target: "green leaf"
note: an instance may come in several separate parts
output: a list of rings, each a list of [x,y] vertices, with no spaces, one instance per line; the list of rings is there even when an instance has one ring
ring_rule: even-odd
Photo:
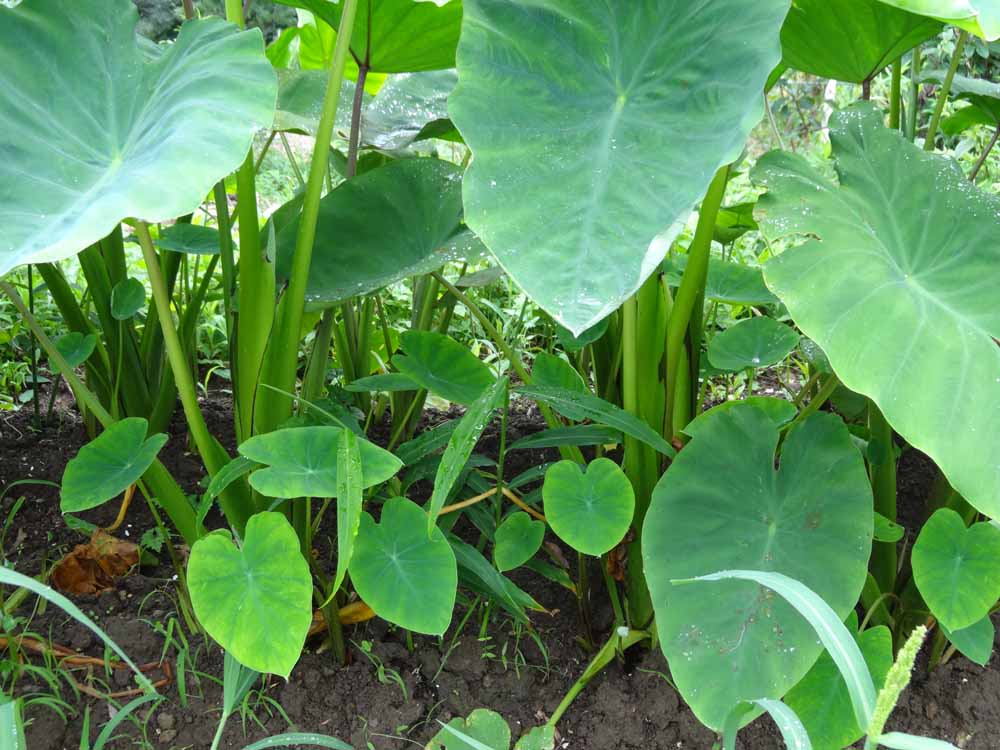
[[[578,446],[620,444],[624,441],[620,431],[600,425],[573,425],[575,426],[550,428],[527,436],[516,441],[507,447],[507,451],[526,449],[538,449],[565,446]]]
[[[518,392],[527,397],[549,405],[561,414],[570,418],[570,414],[579,414],[595,422],[615,429],[652,447],[664,455],[671,457],[676,454],[674,448],[644,422],[614,405],[589,393],[581,393],[556,387],[531,385],[518,387]]]
[[[713,239],[721,244],[727,245],[732,243],[740,237],[750,231],[756,230],[758,227],[752,213],[756,204],[750,201],[720,208],[713,231]],[[742,268],[748,268],[742,264],[734,263],[730,265]],[[711,267],[708,275],[711,277]]]
[[[764,699],[758,699],[752,702],[767,712],[776,724],[788,750],[814,750],[808,733],[802,722],[793,709],[780,700]]]
[[[75,368],[87,361],[96,347],[97,339],[96,334],[85,334],[78,332],[70,332],[59,337],[54,344],[69,366]],[[49,365],[54,367],[54,362]]]
[[[353,552],[355,539],[359,530],[364,499],[363,494],[362,461],[357,437],[351,431],[344,431],[338,446],[337,461],[337,568],[331,592],[337,592],[345,577]]]
[[[452,118],[474,155],[463,186],[467,221],[522,290],[576,335],[614,311],[653,272],[719,168],[739,157],[750,131],[762,115],[762,87],[780,59],[779,31],[789,6],[788,0],[719,0],[709,3],[672,0],[584,4],[576,0],[535,0],[529,4],[466,0],[458,57],[459,83],[448,102]]]
[[[581,376],[571,364],[562,358],[542,351],[536,356],[532,366],[531,377],[530,381],[533,386],[552,387],[579,393],[590,393],[589,389]],[[562,413],[568,418],[577,421],[586,420],[586,413],[574,409],[567,405]]]
[[[193,212],[218,180],[243,162],[256,130],[270,123],[276,92],[275,73],[264,55],[260,31],[238,33],[236,27],[216,18],[185,22],[175,43],[164,47],[137,44],[137,10],[130,0],[28,0],[12,8],[0,7],[0,49],[5,60],[4,84],[0,91],[0,216],[4,237],[0,244],[0,277],[16,265],[67,258],[104,237],[127,215],[155,223]]]
[[[897,542],[904,537],[905,529],[899,524],[890,520],[881,514],[876,512],[875,515],[875,521],[874,540],[879,542],[892,543]]]
[[[942,622],[941,626],[947,638],[953,643],[957,650],[975,663],[985,667],[991,658],[995,636],[995,629],[991,617],[987,615],[971,625],[958,630],[949,630]]]
[[[333,426],[310,426],[279,430],[250,438],[239,446],[239,452],[246,458],[266,466],[250,475],[250,485],[263,495],[274,498],[335,497],[339,489],[337,481],[337,460],[339,445],[346,431],[342,428]],[[390,479],[402,467],[402,463],[396,456],[364,439],[359,441],[363,473],[363,488],[375,486]]]
[[[144,418],[127,418],[109,427],[95,439],[83,446],[75,457],[68,462],[63,475],[60,499],[60,508],[63,513],[74,513],[96,507],[120,494],[137,481],[154,462],[157,455],[167,440],[167,434],[157,434],[147,438],[148,424]]]
[[[533,598],[496,569],[476,548],[451,535],[449,541],[458,564],[459,579],[463,586],[493,601],[511,614],[518,623],[529,624],[525,609],[545,611]]]
[[[974,125],[984,125],[995,128],[1000,122],[1000,85],[989,80],[971,78],[956,74],[952,79],[951,93],[956,99],[968,101],[972,106],[958,110],[942,122],[942,130],[949,135],[954,135]],[[942,70],[931,70],[923,75],[925,81],[929,80],[939,83],[945,78],[946,72]]]
[[[415,158],[394,161],[344,182],[324,196],[320,204],[315,245],[307,289],[307,303],[310,309],[324,309],[357,295],[362,295],[408,277],[428,273],[457,258],[476,259],[475,247],[461,240],[462,207],[460,170],[455,165],[433,158]],[[297,239],[301,197],[297,197],[273,214],[269,226],[274,229],[277,246],[277,274],[280,281],[288,278]]]
[[[967,528],[961,516],[951,509],[941,508],[935,512],[923,527],[913,547],[911,559],[914,579],[921,594],[934,616],[953,631],[969,627],[987,615],[1000,596],[1000,529],[987,522],[976,523]]]
[[[890,732],[880,736],[879,745],[895,750],[960,750],[956,746],[945,741],[895,732]]]
[[[449,401],[465,405],[471,405],[496,381],[488,366],[471,352],[468,347],[441,333],[417,330],[406,330],[401,337],[401,346],[406,355],[396,354],[391,362],[402,374],[428,391]]]
[[[511,735],[507,722],[496,712],[486,709],[474,709],[466,719],[456,717],[446,724],[442,724],[442,729],[428,742],[426,750],[509,750]]]
[[[145,287],[139,280],[131,277],[123,280],[114,286],[111,292],[110,307],[111,315],[115,320],[122,321],[132,318],[139,310],[145,306],[146,300]]]
[[[326,748],[330,750],[353,750],[352,746],[332,737],[311,733],[292,732],[273,736],[248,745],[242,750],[268,750],[272,748],[291,748],[305,745]]]
[[[594,556],[602,555],[621,542],[632,523],[635,505],[634,491],[631,483],[618,464],[606,458],[599,458],[589,463],[585,469],[574,462],[566,460],[553,464],[546,473],[543,488],[543,498],[546,518],[555,533],[575,550]]]
[[[218,255],[220,251],[220,234],[217,228],[183,222],[179,222],[162,230],[158,239],[153,242],[160,250],[197,255]]]
[[[764,267],[767,283],[786,305],[798,327],[822,348],[845,386],[872,399],[902,438],[934,459],[954,488],[975,507],[990,516],[1000,515],[1000,356],[994,336],[1000,336],[1000,320],[993,287],[987,282],[1000,260],[1000,246],[993,242],[1000,199],[973,189],[956,163],[921,150],[882,124],[884,114],[862,103],[833,116],[830,131],[841,182],[837,185],[796,155],[774,152],[760,159],[751,176],[770,190],[758,203],[762,231],[771,240],[792,235],[808,235],[812,239],[781,254]]]
[[[767,317],[754,317],[749,319],[745,319],[715,336],[708,345],[708,359],[713,366],[721,370],[732,372],[753,368],[763,368],[780,362],[795,349],[799,341],[799,336],[792,328]]]
[[[403,461],[404,465],[409,466],[414,464],[426,456],[446,446],[456,428],[460,425],[458,420],[450,420],[426,431],[411,440],[400,445],[396,450],[396,455]]]
[[[718,729],[734,705],[762,697],[779,698],[806,675],[821,651],[812,628],[794,606],[764,592],[755,583],[743,581],[673,587],[672,579],[689,579],[731,569],[769,571],[796,579],[814,591],[834,609],[838,626],[857,601],[865,581],[873,527],[872,495],[864,463],[842,421],[832,414],[814,414],[786,435],[777,470],[774,465],[780,430],[766,413],[752,407],[721,412],[679,453],[656,487],[642,530],[643,560],[662,647],[679,690],[703,723]]]
[[[384,373],[360,378],[345,386],[345,390],[352,392],[402,392],[419,390],[420,386],[412,379],[401,373]]]
[[[762,269],[730,261],[725,261],[712,257],[709,261],[705,292],[705,299],[731,305],[760,305],[777,303],[777,299],[768,289],[764,282]],[[663,268],[667,281],[673,286],[679,286],[688,260],[687,255],[671,255],[664,261]]]
[[[919,14],[934,17],[968,31],[988,41],[993,41],[1000,38],[1000,3],[996,0],[880,0],[883,2]]]
[[[602,338],[607,331],[609,322],[608,316],[586,330],[576,335],[557,322],[556,327],[556,337],[563,349],[568,352],[576,352],[580,351],[589,344],[593,343]]]
[[[519,567],[532,558],[542,545],[546,526],[543,522],[533,519],[527,512],[519,511],[510,515],[500,524],[495,533],[494,558],[499,571],[507,571]]]
[[[768,397],[753,396],[739,401],[726,401],[699,415],[683,428],[683,432],[691,437],[696,437],[702,429],[718,416],[732,410],[752,408],[764,413],[776,427],[781,427],[794,419],[798,411],[792,403],[783,399]]]
[[[226,531],[214,532],[192,544],[187,574],[190,597],[196,615],[210,636],[244,666],[261,673],[271,673],[287,677],[299,658],[312,618],[312,580],[308,564],[301,554],[299,541],[290,523],[281,513],[263,512],[251,517],[247,524],[241,549],[236,547]]]
[[[520,738],[514,746],[514,750],[553,750],[555,746],[555,728],[547,724],[531,728],[528,732]]]
[[[23,705],[23,698],[8,699],[0,693],[0,726],[4,730],[0,736],[0,750],[27,750],[22,711]]]
[[[877,0],[794,0],[781,34],[784,62],[794,69],[822,77],[848,82],[860,83],[871,78],[907,51],[938,34],[942,27],[940,22],[900,10]]]
[[[444,69],[454,67],[462,13],[462,0],[452,0],[440,6],[434,1],[415,2],[411,0],[380,0],[358,13],[351,39],[351,52],[356,60],[366,61],[372,72],[393,73]],[[333,29],[338,29],[343,3],[333,3],[328,0],[275,0],[281,4],[307,9]]]
[[[493,411],[498,405],[508,388],[508,379],[504,377],[497,381],[491,388],[487,388],[468,409],[451,436],[436,472],[427,523],[429,533],[434,531],[437,518],[458,478],[461,474]]]
[[[861,738],[864,732],[858,725],[847,686],[841,673],[828,652],[824,652],[806,676],[784,697],[784,701],[795,711],[805,726],[816,750],[840,750]],[[880,689],[893,662],[892,632],[882,625],[865,631],[855,637],[876,689]],[[852,614],[854,628],[858,619]]]
[[[197,524],[203,524],[213,501],[232,484],[248,474],[257,467],[257,463],[243,456],[237,456],[222,467],[212,478],[199,504],[197,515]]]
[[[360,596],[380,617],[401,627],[421,633],[439,635],[446,631],[451,621],[457,589],[457,567],[454,554],[440,529],[433,525],[429,537],[426,525],[427,513],[413,502],[404,498],[392,498],[381,509],[380,523],[376,524],[370,513],[363,513],[350,566],[352,580]]]

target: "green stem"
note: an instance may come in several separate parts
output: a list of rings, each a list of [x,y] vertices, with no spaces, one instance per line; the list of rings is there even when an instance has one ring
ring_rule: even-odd
[[[299,336],[320,204],[328,162],[331,141],[351,38],[359,0],[344,0],[340,23],[310,168],[288,286],[278,306],[273,337],[263,372],[263,381],[284,391],[291,392],[295,390]],[[291,400],[269,398],[257,404],[256,415],[260,431],[269,432],[291,414]]]
[[[819,391],[799,413],[794,420],[783,428],[783,432],[788,432],[794,427],[820,409],[829,399],[840,384],[838,377],[832,374],[827,377]]]
[[[1000,138],[1000,124],[998,124],[991,139],[976,162],[969,176],[969,181],[974,183],[976,180],[981,169],[986,162],[988,157]]]
[[[906,136],[912,143],[916,135],[920,105],[919,97],[920,89],[919,74],[920,76],[922,58],[920,45],[919,45],[912,50],[910,69],[910,87],[909,108],[907,114],[907,123]]]
[[[892,71],[890,97],[889,127],[897,130],[900,128],[901,110],[902,57],[896,59],[892,65]]]
[[[947,74],[939,90],[935,108],[928,129],[924,145],[924,150],[929,152],[934,150],[936,136],[945,105],[948,99],[952,84],[963,55],[964,48],[968,37],[968,32],[962,30],[959,35]]]
[[[869,467],[875,510],[891,521],[895,521],[897,514],[896,460],[893,430],[876,404],[869,400],[868,409],[868,420],[872,444],[879,447],[875,460],[869,457]],[[875,543],[870,564],[870,569],[882,592],[892,592],[895,587],[898,563],[896,543]]]

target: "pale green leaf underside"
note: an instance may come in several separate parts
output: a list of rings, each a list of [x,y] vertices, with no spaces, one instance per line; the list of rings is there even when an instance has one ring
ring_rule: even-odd
[[[761,112],[761,88],[780,58],[779,30],[789,6],[788,0],[716,0],[694,3],[689,0],[614,0],[604,3],[582,3],[577,0],[534,0],[530,3],[466,0],[458,55],[459,83],[448,103],[452,119],[475,156],[463,186],[468,222],[511,276],[539,304],[576,335],[601,320],[635,290],[663,258],[673,236],[720,166],[737,157]]]
[[[149,221],[167,220],[194,211],[215,182],[243,162],[256,128],[270,124],[276,95],[276,76],[264,54],[260,31],[237,33],[236,27],[216,18],[185,23],[176,41],[153,56],[137,45],[134,29],[137,18],[135,6],[127,0],[27,0],[13,9],[0,8],[0,53],[4,60],[4,84],[0,89],[0,224],[5,228],[0,243],[0,276],[19,264],[55,260],[71,256],[106,235],[122,219],[130,215]]]
[[[937,18],[957,26],[990,41],[1000,38],[1000,0],[880,0],[883,2],[912,12]]]
[[[873,399],[900,435],[933,458],[956,489],[980,511],[994,517],[1000,514],[1000,349],[993,337],[1000,337],[1000,308],[997,304],[995,271],[1000,263],[1000,246],[995,242],[1000,224],[1000,201],[972,188],[954,162],[925,153],[882,125],[882,114],[861,104],[834,116],[830,132],[840,177],[839,187],[795,155],[775,151],[760,160],[752,177],[770,190],[758,203],[758,217],[766,237],[809,235],[815,237],[775,258],[765,268],[766,282],[787,306],[797,326],[825,350],[836,373],[848,388]]]

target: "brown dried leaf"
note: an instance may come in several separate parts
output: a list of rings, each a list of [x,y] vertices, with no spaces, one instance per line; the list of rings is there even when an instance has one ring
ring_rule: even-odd
[[[56,564],[51,573],[51,582],[58,590],[75,595],[88,594],[98,594],[114,588],[116,579],[125,575],[139,563],[139,547],[133,543],[124,541],[97,529],[88,543],[79,545]]]

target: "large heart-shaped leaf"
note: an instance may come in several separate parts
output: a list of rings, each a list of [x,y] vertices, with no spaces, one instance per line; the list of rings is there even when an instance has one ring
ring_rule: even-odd
[[[792,328],[767,317],[754,317],[740,322],[714,337],[708,347],[708,359],[713,366],[719,369],[732,372],[750,368],[766,367],[782,361],[798,344],[800,337]]]
[[[934,616],[950,629],[957,630],[969,627],[987,615],[1000,596],[1000,530],[986,522],[977,523],[967,528],[961,516],[953,510],[944,508],[935,512],[921,530],[912,550],[913,576],[919,590]]]
[[[316,237],[307,290],[307,304],[313,309],[327,308],[353,296],[364,294],[407,277],[427,273],[459,257],[477,257],[462,237],[461,173],[455,165],[432,157],[394,161],[341,184],[321,200]],[[280,279],[288,279],[297,238],[301,200],[297,198],[279,210],[271,220],[277,242],[277,274]]]
[[[426,512],[410,500],[403,498],[392,498],[382,508],[379,524],[368,512],[363,514],[350,565],[351,578],[360,596],[380,617],[409,630],[434,635],[443,634],[450,624],[457,590],[457,564],[451,546],[436,525],[428,536]]]
[[[167,440],[167,434],[157,434],[147,438],[148,424],[144,418],[127,418],[111,426],[95,439],[82,447],[77,455],[67,463],[62,481],[60,507],[63,512],[77,512],[98,506],[120,494],[139,479],[151,465]]]
[[[465,405],[471,405],[496,381],[488,366],[464,346],[444,334],[429,331],[409,330],[401,335],[401,344],[405,355],[395,355],[392,360],[393,365],[405,376],[429,391],[449,401]]]
[[[749,132],[762,112],[762,88],[780,58],[779,34],[789,0],[716,0],[693,3],[688,0],[618,0],[586,4],[575,0],[535,0],[530,3],[466,0],[458,57],[459,83],[448,103],[452,119],[475,155],[464,185],[467,220],[511,276],[541,306],[577,335],[618,307],[654,271],[695,202],[702,197],[718,167],[738,157]]]
[[[453,0],[443,3],[437,0],[369,0],[361,4],[351,38],[351,51],[354,58],[374,72],[393,73],[444,69],[454,67],[462,13],[462,0]],[[334,29],[338,29],[344,3],[325,0],[275,0],[279,3],[308,10]]]
[[[187,574],[191,601],[198,619],[212,638],[244,665],[259,672],[278,674],[287,677],[299,657],[312,620],[312,582],[308,564],[300,552],[300,543],[293,529],[282,513],[264,512],[252,516],[246,526],[242,547],[237,549],[226,532],[213,532],[192,545]]]
[[[881,0],[881,2],[919,14],[934,17],[957,26],[990,41],[1000,38],[1000,0]]]
[[[902,54],[939,33],[942,27],[940,22],[894,8],[878,0],[794,0],[781,34],[784,62],[792,68],[826,78],[857,83],[870,79]]]
[[[276,76],[264,54],[260,31],[238,33],[236,27],[215,18],[185,23],[175,43],[165,47],[139,46],[135,32],[138,11],[130,0],[28,0],[13,8],[0,7],[0,51],[4,60],[4,82],[0,90],[0,223],[4,228],[0,249],[0,276],[18,264],[67,258],[106,235],[126,215],[157,222],[194,211],[217,180],[236,168],[244,160],[255,130],[270,123],[276,94]]]
[[[883,125],[883,115],[867,105],[857,105],[833,116],[830,131],[841,184],[837,185],[796,155],[776,151],[762,158],[751,175],[770,190],[758,203],[762,230],[770,239],[799,234],[813,238],[781,254],[765,266],[765,281],[787,306],[798,327],[821,347],[846,387],[871,398],[900,435],[933,458],[958,492],[979,510],[991,516],[1000,515],[1000,346],[1000,315],[993,276],[1000,261],[1000,245],[996,241],[1000,200],[973,188],[955,163],[923,151]]]
[[[308,426],[279,430],[250,438],[239,446],[239,452],[245,457],[266,466],[250,475],[250,485],[263,495],[274,498],[335,497],[338,493],[338,453],[344,430],[334,426]],[[363,488],[372,487],[388,480],[402,467],[402,463],[396,456],[366,440],[358,439],[358,446],[361,459]]]
[[[543,487],[543,498],[546,517],[554,532],[564,541],[578,551],[596,556],[607,552],[622,541],[632,523],[635,501],[632,484],[617,463],[605,458],[600,458],[591,462],[585,469],[572,461],[561,461],[552,465],[546,472]]]
[[[655,489],[642,534],[643,559],[661,643],[676,684],[696,714],[708,726],[719,728],[738,703],[763,697],[779,698],[808,672],[821,650],[812,626],[787,603],[753,582],[737,580],[672,586],[672,579],[689,579],[729,569],[768,571],[791,577],[815,592],[843,619],[853,607],[865,581],[873,527],[872,495],[863,461],[842,421],[831,413],[811,416],[788,434],[781,452],[779,469],[775,470],[775,453],[780,433],[770,416],[750,405],[722,412],[709,421],[675,459]]]

